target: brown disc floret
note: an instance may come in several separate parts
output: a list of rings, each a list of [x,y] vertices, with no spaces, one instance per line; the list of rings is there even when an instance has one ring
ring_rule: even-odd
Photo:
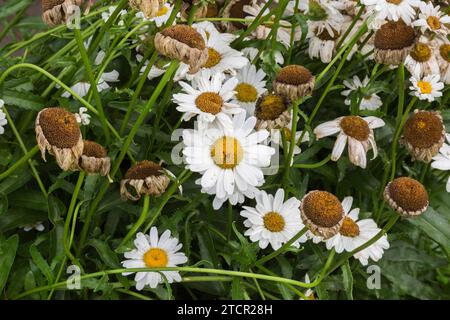
[[[308,69],[300,65],[288,65],[281,69],[277,74],[273,84],[274,91],[278,94],[288,97],[292,102],[300,98],[311,94],[314,88],[315,81],[314,77]]]
[[[403,216],[408,217],[412,217],[417,216],[424,212],[427,209],[429,202],[428,194],[424,186],[417,180],[407,177],[401,177],[394,180],[387,185],[385,189],[384,196],[390,207]]]
[[[398,65],[403,62],[406,57],[409,53],[415,41],[415,32],[413,28],[405,24],[401,19],[397,21],[389,21],[382,25],[380,29],[378,29],[375,35],[374,46],[375,44],[375,62],[392,65]]]

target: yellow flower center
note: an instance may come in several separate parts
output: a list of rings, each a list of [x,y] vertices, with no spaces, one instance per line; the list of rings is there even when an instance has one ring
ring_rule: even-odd
[[[220,95],[214,92],[204,92],[197,97],[195,101],[196,106],[203,112],[209,113],[214,115],[220,112],[223,105],[223,100]]]
[[[360,141],[366,141],[368,138],[370,133],[370,129],[367,122],[359,116],[346,116],[341,120],[340,125],[345,134],[351,137]]]
[[[253,102],[257,100],[258,93],[255,87],[247,83],[241,83],[237,85],[235,89],[236,93],[236,97],[239,101],[244,102]]]
[[[169,8],[165,6],[164,6],[157,12],[156,16],[159,17],[165,15],[169,10]]]
[[[270,212],[266,214],[265,214],[263,218],[264,226],[266,229],[272,232],[280,232],[284,229],[285,225],[285,221],[284,219],[279,213],[275,212]]]
[[[152,268],[157,268],[166,267],[168,263],[168,257],[166,251],[163,250],[159,248],[151,248],[145,253],[143,258],[145,263],[147,267]]]
[[[424,94],[430,94],[432,91],[432,87],[430,82],[426,81],[419,81],[418,80],[417,85],[419,88],[421,93]]]
[[[208,47],[208,59],[204,65],[203,67],[207,68],[211,68],[217,65],[221,60],[221,54],[214,49]]]
[[[431,16],[426,19],[428,20],[426,20],[429,26],[432,30],[437,30],[441,28],[441,23],[439,17]]]
[[[410,53],[411,57],[415,60],[419,62],[424,62],[429,60],[432,54],[432,52],[429,46],[423,43],[416,43]]]
[[[292,133],[290,129],[286,127],[282,128],[284,136],[286,140],[287,141],[291,141],[292,135]]]
[[[351,218],[347,217],[345,217],[342,225],[339,232],[344,236],[349,237],[355,237],[359,235],[360,233],[359,227]]]
[[[440,46],[439,50],[442,57],[442,58],[448,62],[450,62],[450,44],[444,44]]]
[[[403,1],[401,0],[386,0],[387,2],[393,4],[398,5]]]
[[[212,147],[211,152],[211,156],[213,160],[216,165],[223,169],[232,169],[236,167],[241,161],[243,159],[244,151],[240,143],[236,138],[224,136],[215,141]]]

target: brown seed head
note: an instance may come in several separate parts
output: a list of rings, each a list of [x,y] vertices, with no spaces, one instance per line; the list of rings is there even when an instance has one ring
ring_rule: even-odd
[[[274,120],[278,118],[288,107],[287,102],[282,96],[275,94],[267,94],[262,96],[257,100],[255,114],[258,119],[265,120]]]
[[[88,157],[103,158],[107,157],[107,151],[104,147],[97,143],[92,141],[86,140],[84,140],[83,156],[84,155]]]
[[[230,17],[233,18],[237,18],[241,19],[245,18],[246,14],[242,8],[246,5],[251,5],[251,0],[237,0],[230,8]],[[241,29],[245,27],[245,25],[239,22],[232,22],[233,26],[234,26],[239,29]]]
[[[421,210],[428,205],[428,194],[426,190],[422,184],[416,180],[408,177],[401,177],[394,180],[388,185],[388,189],[387,191],[390,198],[402,209],[406,211],[415,212]]]
[[[195,48],[201,50],[205,49],[205,42],[203,38],[200,33],[198,33],[195,29],[187,25],[179,24],[167,28],[161,31],[161,35],[172,38],[187,45],[192,48]]]
[[[151,176],[159,176],[163,174],[161,166],[151,161],[145,160],[138,163],[129,169],[128,170],[125,175],[125,179],[144,179]]]
[[[42,12],[44,12],[50,9],[51,9],[56,6],[61,4],[66,0],[41,0],[41,6]]]
[[[404,126],[403,133],[403,138],[415,148],[428,148],[441,141],[442,140],[444,128],[442,120],[433,112],[425,111],[420,111],[413,114],[407,121]]]
[[[38,121],[44,135],[47,140],[50,144],[59,148],[72,148],[78,143],[81,133],[79,126],[74,115],[70,112],[62,108],[47,108],[40,113]]]
[[[370,133],[370,129],[368,124],[365,120],[358,116],[346,116],[340,121],[340,125],[345,134],[351,137],[360,141],[366,141],[368,138]]]
[[[402,49],[410,46],[414,43],[415,35],[414,29],[410,26],[406,25],[401,19],[397,21],[389,21],[383,25],[381,27],[375,34],[375,41],[374,43],[376,48],[386,50],[390,49],[393,50]]]
[[[288,65],[280,70],[276,76],[276,81],[279,82],[295,86],[307,83],[312,77],[311,72],[306,68],[302,66],[298,65]]]
[[[340,201],[332,194],[326,191],[320,191],[316,190],[309,193],[304,197],[302,205],[303,211],[307,218],[317,225],[321,227],[332,227],[339,223],[343,217],[344,211]]]

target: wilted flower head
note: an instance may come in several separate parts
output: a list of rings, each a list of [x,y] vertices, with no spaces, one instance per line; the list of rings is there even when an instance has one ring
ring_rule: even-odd
[[[273,88],[276,93],[288,97],[291,101],[295,101],[300,98],[311,94],[314,88],[315,78],[308,69],[302,66],[298,65],[288,65],[278,71],[278,72],[273,83]]]
[[[417,180],[407,177],[401,177],[394,180],[387,185],[384,192],[384,196],[390,207],[404,217],[414,217],[423,213],[428,207],[429,202],[428,198],[428,194],[424,186]]]
[[[42,157],[45,161],[45,154],[47,150],[50,154],[55,156],[56,161],[61,168],[66,171],[77,167],[78,161],[83,151],[83,141],[79,125],[74,114],[62,108],[45,108],[38,113],[35,124],[36,138]]]

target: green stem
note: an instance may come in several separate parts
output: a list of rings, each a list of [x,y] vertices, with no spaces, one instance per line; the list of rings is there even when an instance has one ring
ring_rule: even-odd
[[[296,141],[295,141],[297,129],[298,113],[298,109],[300,101],[300,98],[299,100],[294,102],[293,106],[292,117],[292,127],[290,128],[291,132],[289,149],[288,154],[285,160],[285,169],[283,179],[283,185],[286,186],[288,182],[289,178],[289,172],[291,165],[292,160],[294,151],[296,145]]]
[[[391,163],[392,161],[390,180],[391,181],[394,179],[396,170],[396,156],[397,146],[400,136],[403,127],[412,108],[417,100],[417,97],[413,97],[410,102],[406,109],[406,110],[397,126],[396,131],[394,138],[392,142],[391,153]]]
[[[257,264],[261,265],[281,254],[287,249],[291,247],[292,244],[296,241],[308,231],[308,227],[305,227],[302,229],[294,236],[282,246],[278,249],[270,254],[263,257],[261,259],[257,260],[255,264]]]
[[[78,195],[85,177],[85,171],[80,171],[77,182],[74,189],[71,200],[66,217],[64,228],[63,239],[66,256],[73,262],[71,263],[77,264],[77,261],[73,254],[70,251],[70,240],[67,239],[69,232],[70,225],[73,216],[76,203],[78,199]]]
[[[296,24],[297,20],[295,17],[298,13],[299,0],[295,0],[294,9],[294,16],[291,28],[290,41],[290,45],[288,51],[287,65],[291,64],[289,63],[291,62],[293,49],[295,36],[296,30]]]
[[[26,162],[39,152],[39,147],[36,145],[26,153],[23,157],[18,160],[14,162],[14,164],[5,171],[4,172],[0,174],[0,181],[6,178],[25,163]]]
[[[324,165],[331,160],[331,154],[324,159],[319,162],[310,164],[295,164],[291,166],[295,168],[309,169],[313,169],[318,168]]]
[[[28,8],[31,4],[31,1],[30,3],[20,10],[11,21],[12,22],[8,23],[6,27],[4,27],[4,28],[0,34],[0,42],[2,42],[2,41],[8,33],[12,27],[18,23],[22,17],[23,14]]]
[[[336,50],[340,50],[339,49],[351,31],[359,20],[365,9],[365,5],[361,5],[361,6],[358,12],[354,18],[353,18],[352,22],[347,29],[336,46]]]
[[[6,107],[7,106],[3,106],[3,110],[7,119],[8,123],[16,138],[18,142],[20,147],[26,156],[29,152],[26,147],[22,139],[20,134],[17,129],[14,122],[9,113]],[[32,162],[30,158],[27,161],[38,184],[40,189],[46,199],[48,196],[48,194],[44,185],[41,179],[37,170]],[[0,80],[0,84],[2,83]]]
[[[107,144],[109,144],[111,140],[110,134],[106,122],[106,120],[102,104],[99,93],[97,87],[97,82],[95,78],[93,73],[91,64],[88,57],[87,53],[84,47],[83,40],[79,29],[75,28],[74,31],[75,36],[81,56],[90,84],[90,89],[94,96],[94,97],[100,120],[102,124]]]
[[[315,283],[320,277],[310,284],[291,279],[275,276],[237,271],[225,270],[208,268],[186,267],[166,267],[164,268],[129,268],[131,269],[124,268],[101,271],[83,275],[79,278],[82,280],[106,276],[106,275],[119,274],[126,272],[146,272],[169,271],[187,272],[196,273],[206,273],[222,275],[234,277],[251,278],[292,285],[305,288],[310,288],[315,286]],[[66,280],[58,283],[50,285],[35,288],[22,293],[11,299],[16,300],[37,292],[46,291],[53,288],[66,287]]]
[[[143,207],[141,213],[137,221],[136,222],[127,234],[123,239],[118,247],[120,248],[126,244],[135,234],[143,223],[144,223],[147,218],[150,211],[149,209],[150,201],[150,196],[145,194]]]

